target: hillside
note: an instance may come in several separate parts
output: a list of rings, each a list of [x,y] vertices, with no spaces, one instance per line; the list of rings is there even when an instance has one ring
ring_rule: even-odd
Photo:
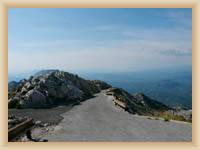
[[[164,112],[170,109],[172,109],[171,108],[162,103],[152,99],[151,98],[146,96],[146,95],[142,93],[138,93],[133,95],[130,94],[124,90],[120,88],[110,88],[112,89],[108,89],[107,92],[108,95],[113,95],[114,99],[115,97],[116,104],[120,104],[118,105],[126,108],[124,109],[131,113],[135,114],[136,113],[140,115],[153,115],[158,112]],[[121,101],[122,103],[122,104],[120,103]]]
[[[96,93],[100,92],[101,88],[103,89],[106,88],[111,87],[111,86],[102,81],[94,81],[86,80],[78,76],[67,72],[56,70],[52,71],[41,71],[34,76],[32,76],[28,79],[21,80],[18,84],[14,84],[15,89],[10,86],[9,87],[9,101],[8,99],[9,108],[40,108],[56,106],[62,104],[74,103],[78,103],[83,100],[90,98]],[[9,85],[14,85],[10,83]]]

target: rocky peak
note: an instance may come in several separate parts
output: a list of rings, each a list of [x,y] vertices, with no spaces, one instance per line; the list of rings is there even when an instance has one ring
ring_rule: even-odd
[[[35,77],[47,75],[53,72],[59,71],[60,70],[53,69],[50,69],[46,70],[41,70],[35,73],[34,76]]]
[[[35,75],[26,80],[21,80],[17,86],[13,91],[13,92],[9,94],[9,107],[11,108],[15,107],[30,108],[50,107],[55,105],[72,103],[75,102],[81,101],[88,98],[92,97],[94,93],[100,92],[101,89],[106,89],[104,88],[111,87],[108,84],[102,81],[94,81],[86,80],[78,76],[67,72],[56,70],[51,70],[49,71],[41,71]]]

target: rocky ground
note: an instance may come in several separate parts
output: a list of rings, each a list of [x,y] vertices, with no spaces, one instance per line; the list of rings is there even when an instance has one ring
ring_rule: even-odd
[[[8,110],[9,115],[13,115],[21,117],[27,117],[32,118],[36,121],[40,121],[44,123],[55,124],[59,123],[59,122],[64,118],[60,115],[67,111],[71,109],[73,107],[69,106],[60,106],[58,107],[46,109],[10,109]]]
[[[23,121],[27,118],[33,118],[35,124],[31,131],[32,131],[32,134],[33,138],[42,139],[41,137],[42,135],[54,130],[55,125],[56,125],[64,118],[60,115],[70,110],[73,106],[57,106],[59,107],[44,109],[10,109],[8,110],[9,118],[8,122],[9,128],[13,127],[15,125]],[[19,141],[24,142],[31,141],[26,137],[25,133],[20,133],[22,134],[13,141]]]

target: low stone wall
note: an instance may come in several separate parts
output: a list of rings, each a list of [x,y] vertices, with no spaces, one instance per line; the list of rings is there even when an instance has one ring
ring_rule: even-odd
[[[126,109],[127,105],[123,102],[118,100],[119,99],[114,98],[113,100],[115,104],[123,108],[124,109]]]
[[[19,124],[14,127],[9,129],[8,132],[8,141],[11,141],[18,136],[23,132],[25,132],[25,130],[33,126],[34,125],[33,120],[34,119],[27,119],[27,120]]]

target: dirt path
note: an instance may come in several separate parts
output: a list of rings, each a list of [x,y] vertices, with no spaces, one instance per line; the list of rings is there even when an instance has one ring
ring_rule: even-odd
[[[54,128],[54,130],[48,134],[41,136],[51,141],[191,141],[192,126],[188,123],[166,122],[159,120],[152,120],[142,117],[130,114],[114,106],[112,100],[112,96],[108,96],[101,92],[95,97],[84,102],[80,105],[75,106],[74,108],[67,112],[61,115],[65,118]]]

